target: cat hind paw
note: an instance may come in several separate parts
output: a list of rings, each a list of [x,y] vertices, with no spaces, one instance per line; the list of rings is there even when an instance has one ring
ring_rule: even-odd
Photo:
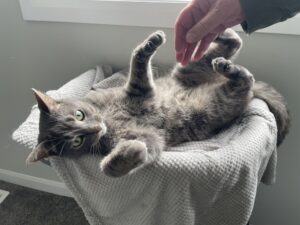
[[[238,65],[233,64],[231,61],[226,59],[222,57],[219,57],[212,60],[212,66],[214,71],[232,80],[238,80],[242,79],[242,80],[246,81],[246,83],[252,86],[253,85],[255,81],[254,77],[245,67]]]
[[[165,35],[163,31],[157,31],[153,33],[139,46],[138,46],[135,52],[136,58],[138,61],[143,62],[147,59],[152,55],[154,54],[158,47],[164,43],[165,43],[166,39]]]
[[[234,69],[234,67],[233,63],[229,60],[226,59],[222,57],[219,57],[212,60],[212,66],[214,71],[222,74],[226,73],[227,74],[232,73]]]

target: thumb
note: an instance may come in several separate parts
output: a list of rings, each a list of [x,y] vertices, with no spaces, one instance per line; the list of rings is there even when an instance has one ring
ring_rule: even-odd
[[[220,15],[219,10],[216,10],[216,8],[213,8],[213,9],[209,11],[203,19],[202,19],[195,25],[189,30],[186,36],[186,41],[189,43],[194,43],[199,41],[210,33],[214,30],[220,25],[222,21],[222,17]]]

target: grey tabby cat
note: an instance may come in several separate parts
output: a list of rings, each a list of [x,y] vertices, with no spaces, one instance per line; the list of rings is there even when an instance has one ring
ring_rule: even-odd
[[[40,111],[40,122],[38,144],[28,157],[27,162],[34,162],[53,155],[73,155],[92,152],[100,153],[104,157],[100,164],[101,169],[107,176],[118,177],[130,173],[154,161],[167,146],[174,146],[184,142],[204,140],[211,137],[223,128],[229,125],[244,112],[253,97],[258,97],[266,101],[276,118],[278,129],[278,145],[282,142],[288,130],[289,118],[285,103],[281,95],[268,85],[260,82],[254,82],[253,75],[245,68],[228,61],[237,54],[243,42],[233,30],[227,30],[224,34],[218,37],[202,59],[197,62],[192,62],[186,66],[176,65],[172,73],[154,79],[151,67],[151,59],[158,47],[165,42],[165,35],[160,30],[152,34],[134,50],[131,58],[129,74],[126,84],[120,87],[92,90],[88,95],[81,99],[68,98],[57,101],[38,91],[34,90]]]

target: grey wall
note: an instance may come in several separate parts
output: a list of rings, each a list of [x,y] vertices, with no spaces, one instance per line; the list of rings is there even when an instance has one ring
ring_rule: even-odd
[[[0,5],[0,100],[1,105],[0,128],[0,168],[49,179],[59,180],[50,168],[40,164],[26,167],[24,162],[29,150],[12,142],[10,138],[12,132],[27,115],[34,101],[30,88],[34,87],[42,90],[55,89],[74,76],[81,73],[97,64],[104,63],[110,64],[117,68],[125,67],[128,63],[130,53],[137,43],[155,28],[146,28],[60,23],[32,22],[26,22],[22,20],[18,0],[1,0]],[[268,81],[286,96],[292,115],[292,127],[289,135],[279,152],[277,183],[272,186],[260,186],[253,217],[254,225],[300,225],[300,179],[299,175],[300,167],[300,152],[299,148],[300,136],[300,107],[299,103],[300,91],[300,36],[278,35],[256,33],[250,36],[242,35],[244,46],[237,63],[245,65],[256,75],[256,79]],[[168,65],[174,61],[173,40],[173,30],[164,28],[168,36],[168,43],[157,53],[156,60]]]

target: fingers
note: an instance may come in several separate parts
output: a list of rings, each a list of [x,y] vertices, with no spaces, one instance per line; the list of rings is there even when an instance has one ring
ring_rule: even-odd
[[[198,43],[188,44],[187,50],[183,53],[182,52],[182,57],[180,62],[184,65],[188,64],[191,59],[191,57],[193,61],[197,61],[201,59],[210,45],[216,38],[219,34],[223,33],[226,29],[225,26],[221,25],[218,27],[213,31],[204,37],[201,41],[199,46],[196,44]],[[193,59],[192,57],[193,55]]]
[[[217,29],[212,32],[214,33],[210,33],[204,37],[201,41],[199,46],[194,55],[193,60],[195,60],[196,61],[201,59],[206,51],[209,47],[211,43],[215,40],[218,35],[222,33],[226,30],[225,26],[221,25],[217,28]]]
[[[183,65],[187,65],[191,59],[191,58],[196,47],[197,43],[192,43],[194,44],[188,44],[188,46],[181,61],[182,66]]]
[[[194,55],[193,60],[196,61],[201,59],[206,51],[210,45],[214,40],[217,36],[217,34],[208,34],[208,35],[204,37],[201,41],[199,46]]]
[[[235,2],[228,0],[192,0],[190,4],[182,10],[176,22],[175,31],[175,38],[176,60],[184,65],[185,65],[191,60],[192,55],[194,60],[200,60],[203,56],[216,36],[224,31],[226,27],[230,27],[240,23],[240,22],[244,20],[244,16],[238,0]],[[201,41],[198,48],[197,44]]]
[[[197,42],[201,40],[210,33],[214,30],[220,25],[222,24],[222,18],[221,14],[218,9],[218,7],[215,7],[207,13],[208,14],[195,25],[189,30],[186,36],[186,41],[189,43],[193,43]]]
[[[179,15],[176,21],[175,28],[175,41],[176,59],[178,62],[182,62],[185,57],[187,51],[188,55],[190,55],[190,50],[191,52],[190,46],[188,50],[188,44],[186,41],[186,35],[189,30],[195,25],[197,21],[201,20],[204,17],[205,13],[192,2],[182,10]]]
[[[181,52],[185,50],[187,46],[186,39],[185,37],[187,32],[193,25],[194,24],[191,12],[191,8],[189,5],[183,9],[179,15],[176,21],[175,26],[175,49],[177,53]]]

